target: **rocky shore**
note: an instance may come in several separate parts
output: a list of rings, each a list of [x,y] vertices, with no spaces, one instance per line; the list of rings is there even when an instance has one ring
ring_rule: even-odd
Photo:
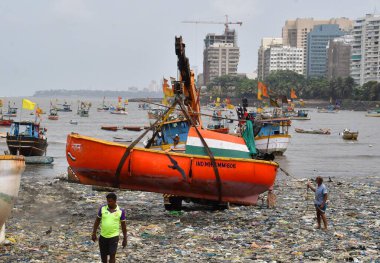
[[[329,190],[330,201],[327,213],[330,225],[328,232],[314,229],[316,223],[312,191],[306,191],[306,179],[293,179],[280,174],[275,187],[277,202],[275,209],[267,209],[264,195],[256,207],[233,206],[228,210],[213,210],[206,206],[185,204],[185,210],[168,212],[163,209],[162,195],[142,192],[117,191],[119,205],[127,210],[128,245],[126,249],[118,248],[117,262],[297,262],[315,261],[320,262],[380,262],[380,176],[364,178],[332,178],[332,182],[324,182]],[[100,262],[97,243],[91,241],[91,233],[98,207],[105,202],[105,192],[93,191],[92,187],[68,183],[61,179],[37,182],[32,178],[23,177],[18,200],[6,225],[6,244],[0,245],[0,262]]]

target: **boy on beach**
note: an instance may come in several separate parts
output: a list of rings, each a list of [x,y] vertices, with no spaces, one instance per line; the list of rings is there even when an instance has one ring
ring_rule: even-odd
[[[315,197],[314,204],[316,209],[317,219],[317,229],[321,229],[321,218],[322,218],[324,225],[324,230],[327,230],[327,221],[325,212],[327,207],[327,194],[328,192],[326,187],[323,183],[323,178],[319,176],[316,179],[317,186],[315,189],[310,183],[310,182],[307,183],[307,187],[311,189],[315,193]]]
[[[122,227],[123,237],[122,247],[125,248],[127,244],[126,225],[126,219],[125,210],[120,208],[116,203],[117,197],[115,193],[109,193],[106,197],[107,201],[107,205],[104,205],[99,208],[98,214],[93,227],[92,240],[95,242],[97,239],[97,230],[100,224],[101,226],[101,230],[99,238],[99,246],[101,257],[102,263],[114,263],[119,239],[120,229],[120,223]],[[109,261],[107,259],[108,255],[110,256]]]

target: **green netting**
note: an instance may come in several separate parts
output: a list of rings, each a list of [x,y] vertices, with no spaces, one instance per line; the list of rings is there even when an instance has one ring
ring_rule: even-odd
[[[243,133],[243,137],[248,148],[251,154],[255,155],[257,152],[255,144],[254,137],[253,125],[252,121],[248,120],[246,122],[246,126]]]

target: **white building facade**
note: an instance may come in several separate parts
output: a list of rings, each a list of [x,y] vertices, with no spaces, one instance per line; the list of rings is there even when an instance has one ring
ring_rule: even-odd
[[[375,81],[380,82],[380,15],[371,15],[355,20],[354,28],[352,33],[354,40],[352,44],[351,67],[351,76],[355,81],[355,83],[362,85],[369,81]]]
[[[294,47],[279,45],[273,45],[265,50],[264,55],[264,79],[266,79],[272,71],[285,70],[289,70],[295,72],[299,74],[303,74],[304,67],[303,50],[302,48],[298,48]]]

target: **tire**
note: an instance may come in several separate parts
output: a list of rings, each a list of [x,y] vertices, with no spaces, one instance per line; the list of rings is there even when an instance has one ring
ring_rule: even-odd
[[[169,203],[171,204],[165,204],[164,206],[166,211],[172,211],[177,210],[177,211],[182,209],[182,198],[180,197],[169,197]]]

